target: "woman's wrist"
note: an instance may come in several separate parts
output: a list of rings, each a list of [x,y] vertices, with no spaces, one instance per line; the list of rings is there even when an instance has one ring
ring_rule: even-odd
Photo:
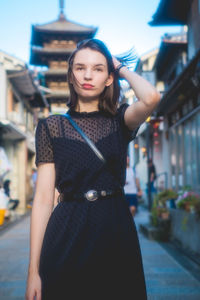
[[[120,68],[119,66],[117,73],[120,78],[125,78],[126,76],[127,70],[129,73],[129,71],[126,65],[122,64],[120,64]]]
[[[38,274],[39,272],[38,267],[36,266],[29,265],[28,273],[31,274]]]

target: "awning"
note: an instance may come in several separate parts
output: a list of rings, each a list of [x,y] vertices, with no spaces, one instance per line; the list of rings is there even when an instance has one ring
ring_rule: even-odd
[[[43,107],[48,106],[48,104],[46,100],[43,96],[39,89],[35,84],[33,80],[32,76],[29,70],[27,69],[23,69],[25,70],[15,71],[11,70],[13,71],[8,70],[7,72],[7,76],[16,91],[29,102],[32,107]]]
[[[21,130],[9,121],[7,120],[0,120],[0,129],[2,138],[4,139],[16,141],[17,140],[22,140],[27,138],[27,137],[26,133]]]

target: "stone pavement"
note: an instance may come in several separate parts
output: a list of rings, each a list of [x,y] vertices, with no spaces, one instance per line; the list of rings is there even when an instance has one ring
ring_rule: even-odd
[[[198,281],[170,255],[166,251],[160,244],[155,241],[149,240],[146,237],[139,233],[139,237],[142,254],[145,275],[148,295],[148,300],[200,300],[200,277]],[[148,223],[148,215],[145,211],[140,209],[138,213],[135,218],[135,222],[138,229],[140,223]]]
[[[27,216],[17,223],[10,226],[6,229],[0,233],[0,296],[0,300],[20,300],[24,299],[26,279],[26,275],[28,262],[29,248],[29,223],[31,217]]]
[[[139,237],[141,246],[145,273],[148,295],[148,300],[166,300],[170,299],[175,300],[200,300],[200,282],[196,280],[193,276],[170,256],[157,242],[148,240],[148,239],[139,233]],[[0,233],[0,300],[20,300],[24,299],[29,249],[29,224],[30,218],[28,215],[19,222],[11,227]],[[138,213],[135,219],[138,228],[140,222],[144,222],[147,214],[143,211]],[[134,295],[134,286],[133,288],[133,300],[142,300],[136,298]]]

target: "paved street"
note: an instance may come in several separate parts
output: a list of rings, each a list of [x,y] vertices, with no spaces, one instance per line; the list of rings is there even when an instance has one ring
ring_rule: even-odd
[[[148,240],[147,238],[140,234],[139,235],[140,243],[142,252],[145,275],[148,295],[148,300],[200,300],[200,281],[198,281],[185,269],[156,242]],[[140,223],[145,223],[146,213],[142,211],[136,216],[135,220],[137,225]]]
[[[139,234],[143,257],[143,259],[148,293],[148,300],[166,300],[170,299],[177,300],[200,300],[200,283],[187,271],[179,264],[156,242],[147,240],[146,237]],[[24,299],[25,283],[28,259],[28,245],[29,223],[29,217],[25,217],[24,219],[4,232],[0,234],[0,267],[1,271],[0,276],[0,300],[20,300]],[[146,215],[142,212],[136,216],[136,223],[138,224],[143,221]],[[134,287],[133,289],[133,300],[141,300],[134,298]]]
[[[20,300],[24,299],[25,283],[26,274],[28,261],[29,249],[28,241],[29,233],[29,217],[26,217],[18,223],[5,231],[5,233],[1,232],[0,237],[0,292],[0,300]]]

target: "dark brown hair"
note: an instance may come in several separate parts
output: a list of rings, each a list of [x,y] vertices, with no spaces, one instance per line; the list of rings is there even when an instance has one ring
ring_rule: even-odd
[[[99,101],[99,110],[104,111],[110,113],[114,115],[116,113],[118,105],[120,93],[120,89],[119,78],[115,71],[114,65],[112,60],[112,56],[110,52],[106,46],[103,42],[97,39],[88,39],[90,40],[85,40],[77,44],[77,48],[76,49],[71,55],[68,61],[68,82],[70,93],[70,98],[68,103],[67,104],[71,109],[75,109],[77,105],[78,99],[77,94],[74,89],[73,85],[70,81],[74,80],[72,69],[74,60],[76,53],[82,49],[89,48],[93,50],[97,51],[104,55],[104,58],[105,56],[107,63],[109,76],[112,72],[114,76],[114,78],[113,83],[109,86],[105,88],[103,92],[101,93]]]

